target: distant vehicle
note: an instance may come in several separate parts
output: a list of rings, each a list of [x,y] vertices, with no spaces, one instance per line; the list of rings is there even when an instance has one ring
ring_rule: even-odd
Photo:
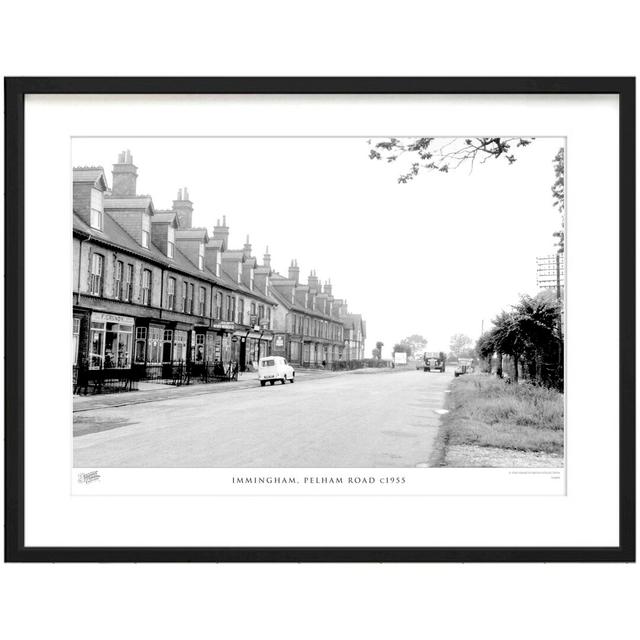
[[[456,368],[454,372],[454,376],[458,377],[465,374],[473,372],[473,365],[472,367],[473,360],[470,358],[459,358],[458,362],[458,366]]]
[[[278,356],[270,356],[259,359],[258,368],[258,376],[261,386],[265,386],[268,381],[272,386],[277,379],[284,385],[287,381],[294,384],[295,378],[295,372],[292,366],[288,364],[284,357]]]
[[[445,373],[446,363],[445,365],[446,357],[443,352],[426,352],[423,358],[424,362],[423,367],[423,372],[438,371],[442,373]]]

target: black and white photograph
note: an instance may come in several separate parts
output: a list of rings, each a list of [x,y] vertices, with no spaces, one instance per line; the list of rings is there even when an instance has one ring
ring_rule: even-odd
[[[633,292],[629,170],[633,159],[624,80],[370,80],[275,79],[113,80],[107,86],[94,80],[14,81],[16,100],[25,88],[24,111],[9,109],[19,135],[8,148],[11,186],[6,202],[18,215],[10,229],[9,298],[19,300],[24,275],[24,314],[7,315],[16,373],[24,366],[28,385],[10,375],[9,467],[15,515],[10,537],[19,557],[253,561],[412,561],[621,559],[629,552],[629,428]],[[42,353],[52,343],[69,361],[43,384]],[[591,162],[593,139],[606,162]],[[25,271],[16,272],[23,246]]]
[[[564,387],[565,291],[571,244],[564,188],[566,141],[564,137],[465,133],[449,137],[429,136],[428,131],[413,135],[322,137],[73,137],[71,144],[73,262],[72,309],[73,463],[80,485],[99,480],[99,470],[118,468],[222,468],[234,470],[233,483],[265,482],[250,469],[270,469],[265,481],[288,482],[278,469],[328,469],[328,474],[304,482],[353,482],[361,478],[331,475],[331,469],[389,469],[390,482],[405,482],[398,470],[436,468],[564,468],[565,447]]]

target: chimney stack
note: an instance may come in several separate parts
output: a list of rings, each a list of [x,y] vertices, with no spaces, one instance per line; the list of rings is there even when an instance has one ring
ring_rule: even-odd
[[[220,219],[218,219],[214,228],[213,232],[213,236],[214,240],[219,240],[222,244],[221,248],[223,252],[227,250],[228,246],[229,229],[226,223],[226,215],[223,215],[222,224],[220,224]]]
[[[299,281],[299,268],[297,264],[297,260],[292,260],[291,264],[288,271],[288,275],[289,279],[294,280],[297,285]]]
[[[330,279],[324,283],[324,293],[330,296],[332,295],[332,287]]]
[[[113,165],[112,176],[113,176],[112,185],[112,195],[115,197],[129,197],[136,196],[137,171],[137,167],[133,165],[132,158],[130,151],[126,150],[119,154],[117,163]]]
[[[266,268],[271,269],[271,256],[269,253],[269,249],[267,245],[263,259],[263,266],[268,267]]]
[[[246,241],[243,248],[243,254],[245,258],[250,258],[251,256],[252,246],[250,243],[249,235],[247,233],[246,240]]]
[[[179,189],[177,195],[177,199],[173,201],[173,209],[178,216],[180,228],[184,229],[188,229],[192,228],[192,222],[193,204],[189,199],[189,195],[186,187],[183,189]]]
[[[314,289],[319,290],[319,279],[317,278],[315,270],[312,270],[309,276],[308,277],[308,285],[309,287]]]

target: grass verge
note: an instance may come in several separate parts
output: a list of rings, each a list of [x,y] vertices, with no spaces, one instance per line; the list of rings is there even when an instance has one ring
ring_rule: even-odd
[[[482,373],[458,377],[452,384],[448,405],[449,413],[442,417],[442,436],[445,446],[468,445],[526,452],[540,452],[550,454],[562,454],[564,443],[564,395],[556,391],[526,383],[518,384],[508,384],[497,378]]]

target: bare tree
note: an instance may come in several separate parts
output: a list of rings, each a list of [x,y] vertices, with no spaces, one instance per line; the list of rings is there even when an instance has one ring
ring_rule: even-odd
[[[451,138],[419,137],[421,138],[392,138],[377,142],[369,140],[370,149],[369,158],[376,160],[383,160],[389,163],[404,159],[408,160],[408,170],[397,178],[399,183],[405,183],[411,180],[424,169],[445,172],[467,164],[471,173],[477,160],[482,164],[491,159],[503,158],[511,165],[517,160],[513,149],[530,145],[534,138],[511,137]]]

